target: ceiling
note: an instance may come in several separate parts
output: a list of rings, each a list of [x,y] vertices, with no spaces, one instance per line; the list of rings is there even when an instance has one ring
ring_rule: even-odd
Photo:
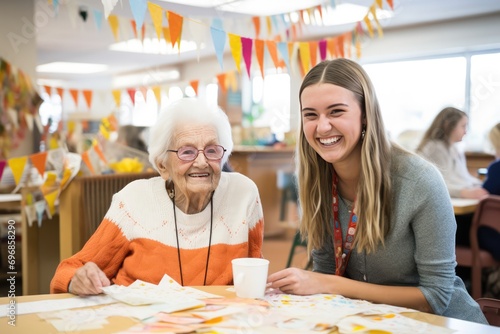
[[[110,26],[104,19],[99,30],[92,11],[97,10],[103,12],[102,0],[60,0],[60,5],[57,15],[53,15],[43,24],[38,24],[37,37],[37,53],[38,65],[58,61],[106,64],[109,69],[98,74],[85,74],[37,73],[42,84],[79,88],[91,84],[93,89],[98,89],[99,83],[110,86],[110,78],[129,73],[145,71],[152,69],[171,68],[182,62],[197,59],[198,51],[169,55],[157,55],[115,51],[109,50],[109,46],[115,42]],[[482,0],[394,0],[394,12],[392,17],[381,21],[384,30],[392,29],[403,26],[428,23],[434,21],[449,20],[495,12],[500,12],[500,1]],[[265,5],[265,0],[218,0],[227,3],[229,9],[246,10],[250,14],[243,14],[222,10],[220,6],[200,7],[189,5],[199,1],[189,1],[173,0],[185,4],[180,4],[162,0],[149,0],[165,9],[177,13],[186,18],[196,19],[206,24],[205,34],[206,46],[200,53],[201,57],[215,55],[210,34],[209,24],[213,18],[220,18],[224,24],[224,31],[254,38],[254,32],[249,22],[251,17],[260,13],[259,8],[268,8],[272,11],[280,10]],[[332,26],[307,26],[299,37],[303,40],[316,40],[337,35],[354,29],[355,23]],[[294,12],[302,8],[309,8],[319,4],[329,4],[331,0],[293,0],[294,7],[290,7],[292,2],[288,0],[271,0],[275,3],[280,3],[286,13]],[[119,0],[112,13],[122,18],[133,19],[128,0]],[[375,0],[335,0],[336,5],[345,4],[372,5]],[[35,10],[48,17],[47,0],[35,0]],[[88,16],[86,21],[69,13],[82,10],[87,12]],[[122,26],[120,33],[132,35],[132,28]],[[146,11],[145,22],[152,27],[150,16]],[[301,1],[307,1],[304,7],[300,7]],[[203,0],[204,5],[215,1]],[[386,0],[383,0],[384,7],[387,7]],[[247,8],[245,2],[251,2]]]

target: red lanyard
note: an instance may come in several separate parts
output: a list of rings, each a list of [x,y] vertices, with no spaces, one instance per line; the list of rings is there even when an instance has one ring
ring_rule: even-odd
[[[339,196],[337,190],[338,177],[334,172],[333,176],[332,197],[333,197],[332,202],[334,226],[334,233],[333,237],[335,257],[336,267],[335,275],[343,276],[350,257],[357,225],[357,216],[352,209],[345,242],[342,239],[342,232],[339,219]]]

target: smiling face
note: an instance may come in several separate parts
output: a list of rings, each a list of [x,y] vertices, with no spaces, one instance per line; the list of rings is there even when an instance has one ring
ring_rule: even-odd
[[[217,188],[221,175],[221,160],[208,160],[201,150],[194,161],[184,161],[180,160],[175,152],[169,152],[168,159],[161,165],[160,172],[161,176],[165,179],[171,178],[175,186],[176,196],[176,201],[182,202],[184,200],[189,203],[198,201],[198,200],[204,201]],[[216,130],[213,126],[200,124],[185,124],[177,127],[174,136],[174,140],[168,149],[177,150],[184,146],[191,146],[197,149],[202,150],[209,145],[218,145],[219,143]]]
[[[304,136],[311,147],[326,161],[333,164],[337,170],[337,164],[345,164],[349,166],[351,162],[359,163],[361,147],[360,141],[363,121],[362,120],[362,112],[358,102],[352,92],[342,87],[326,83],[320,83],[306,87],[301,94],[301,112]]]

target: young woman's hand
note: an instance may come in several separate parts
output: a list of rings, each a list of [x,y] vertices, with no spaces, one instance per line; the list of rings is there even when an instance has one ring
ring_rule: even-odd
[[[325,284],[322,284],[322,278],[326,275],[297,268],[288,268],[272,274],[268,276],[267,282],[269,288],[278,289],[287,294],[306,295],[321,293],[328,293],[325,289]]]
[[[475,188],[470,188],[462,189],[460,193],[463,198],[474,199],[481,199],[489,194],[488,191],[481,187],[473,187]]]
[[[68,288],[68,292],[80,296],[93,295],[99,294],[103,292],[101,288],[105,287],[110,285],[110,280],[106,276],[102,270],[93,262],[88,262],[76,271],[70,283]]]

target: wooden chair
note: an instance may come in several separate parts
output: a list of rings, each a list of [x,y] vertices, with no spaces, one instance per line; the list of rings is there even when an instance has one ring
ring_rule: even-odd
[[[475,301],[480,305],[481,309],[485,316],[489,324],[493,326],[499,326],[500,328],[500,300],[498,299],[486,298],[480,298]]]
[[[500,265],[500,262],[496,261],[490,253],[479,248],[477,233],[479,226],[487,226],[496,230],[500,231],[500,196],[490,195],[480,201],[474,214],[470,234],[470,248],[463,246],[456,246],[456,259],[459,266],[471,267],[472,275],[471,279],[472,289],[471,295],[475,299],[482,297],[482,269]]]

